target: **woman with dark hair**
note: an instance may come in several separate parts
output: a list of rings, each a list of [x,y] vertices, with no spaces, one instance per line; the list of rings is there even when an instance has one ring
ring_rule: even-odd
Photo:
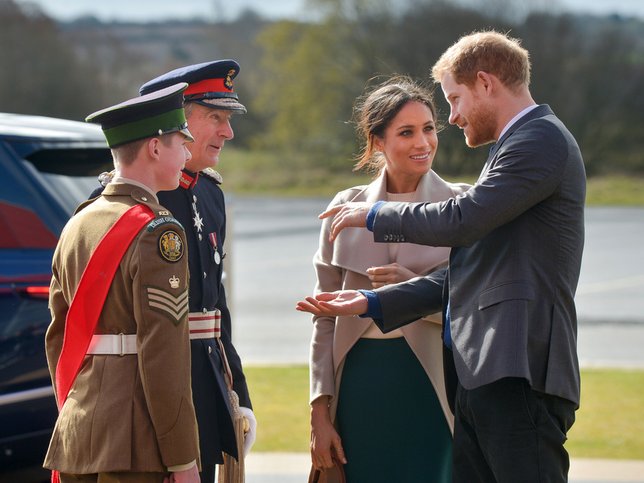
[[[311,451],[313,465],[318,468],[332,467],[332,451],[347,463],[344,467],[348,482],[416,483],[420,481],[451,482],[451,446],[453,419],[445,396],[442,361],[441,314],[435,314],[383,335],[370,318],[315,316],[310,355]],[[439,201],[454,197],[468,189],[470,185],[447,183],[431,169],[438,145],[436,111],[430,91],[405,76],[395,76],[367,92],[357,103],[354,114],[357,130],[365,143],[355,168],[373,171],[377,175],[370,184],[347,189],[337,194],[328,207],[351,201]],[[333,243],[329,241],[331,218],[323,220],[319,248],[314,258],[317,279],[316,292],[331,292],[343,289],[367,289],[400,282],[429,273],[446,265],[450,248],[391,243],[376,243],[368,230],[344,230]]]

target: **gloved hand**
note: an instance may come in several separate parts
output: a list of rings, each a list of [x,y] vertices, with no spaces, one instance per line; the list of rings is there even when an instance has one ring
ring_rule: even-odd
[[[244,457],[248,456],[256,438],[256,432],[257,422],[253,412],[251,409],[244,407],[240,407],[239,409],[241,413],[247,420],[249,424],[248,431],[245,433],[243,451]]]

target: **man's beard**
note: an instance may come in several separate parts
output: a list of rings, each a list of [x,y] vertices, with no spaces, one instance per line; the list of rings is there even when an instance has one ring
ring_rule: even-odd
[[[467,119],[468,128],[466,138],[466,144],[470,147],[474,148],[491,142],[495,142],[496,121],[493,110],[487,105],[478,104],[471,112]]]

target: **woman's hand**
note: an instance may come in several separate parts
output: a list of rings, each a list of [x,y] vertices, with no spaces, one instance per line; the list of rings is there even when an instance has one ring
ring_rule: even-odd
[[[406,281],[419,275],[397,263],[389,264],[377,267],[372,267],[367,269],[367,273],[374,289],[386,285]]]
[[[328,406],[328,397],[321,397],[312,403],[311,408],[311,438],[310,447],[312,464],[316,469],[330,468],[334,466],[331,455],[333,450],[342,463],[346,465],[346,460],[340,437],[331,421]]]

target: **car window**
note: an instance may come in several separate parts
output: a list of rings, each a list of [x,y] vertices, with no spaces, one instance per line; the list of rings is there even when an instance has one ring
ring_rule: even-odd
[[[107,148],[81,148],[77,149],[43,149],[29,155],[24,162],[36,169],[44,177],[44,185],[52,194],[54,198],[60,201],[67,213],[71,214],[81,202],[86,200],[93,190],[99,187],[98,176],[101,172],[113,170],[113,164],[110,152]]]
[[[43,176],[46,180],[47,185],[54,195],[61,203],[67,212],[71,215],[80,203],[87,200],[92,191],[99,187],[99,183],[96,176],[72,176],[48,173],[43,173]]]

